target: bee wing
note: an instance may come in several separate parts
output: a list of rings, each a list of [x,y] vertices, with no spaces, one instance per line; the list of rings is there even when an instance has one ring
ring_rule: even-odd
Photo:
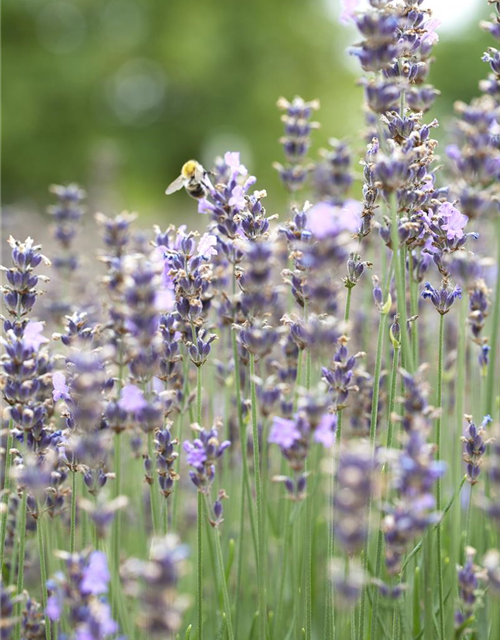
[[[180,174],[167,188],[165,192],[167,196],[183,188],[184,184],[184,178]]]

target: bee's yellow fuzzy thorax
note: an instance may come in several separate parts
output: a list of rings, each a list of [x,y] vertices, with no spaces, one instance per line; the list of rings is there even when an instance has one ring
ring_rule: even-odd
[[[198,167],[198,162],[194,160],[189,160],[184,164],[182,168],[181,173],[184,178],[191,178],[195,173]]]

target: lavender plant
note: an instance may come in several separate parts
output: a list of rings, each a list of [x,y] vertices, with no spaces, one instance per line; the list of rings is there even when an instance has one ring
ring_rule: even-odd
[[[57,276],[47,283],[50,264],[33,240],[9,240],[12,264],[3,268],[2,479],[0,522],[2,637],[88,640],[129,638],[297,640],[499,638],[500,594],[499,353],[500,296],[491,227],[498,224],[500,53],[492,48],[484,56],[491,72],[472,104],[456,103],[444,165],[434,133],[439,124],[429,113],[440,92],[428,83],[438,26],[424,0],[372,0],[346,3],[343,19],[354,22],[361,39],[349,52],[361,63],[366,129],[358,140],[331,140],[316,154],[318,100],[281,99],[284,162],[275,165],[289,200],[275,215],[266,211],[266,191],[249,172],[238,152],[228,151],[209,168],[188,160],[173,186],[186,189],[199,224],[138,229],[135,214],[94,215],[102,245],[95,255],[86,255],[84,288],[77,230],[85,193],[74,185],[52,189],[60,202],[51,210],[58,244],[51,261]],[[497,40],[500,36],[500,7],[493,1],[494,17],[482,26]],[[44,283],[46,305],[36,303]]]

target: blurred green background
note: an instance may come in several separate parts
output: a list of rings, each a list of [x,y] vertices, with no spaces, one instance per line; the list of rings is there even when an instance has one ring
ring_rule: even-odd
[[[282,159],[278,142],[281,126],[275,104],[280,94],[290,98],[299,93],[305,99],[319,98],[321,130],[315,134],[315,148],[323,147],[330,136],[358,139],[362,121],[362,90],[355,85],[360,69],[344,50],[356,39],[355,29],[339,24],[339,0],[95,0],[4,0],[2,10],[3,72],[3,159],[2,168],[3,204],[25,206],[25,210],[42,210],[50,200],[47,184],[77,181],[89,190],[90,206],[111,214],[125,208],[157,219],[194,206],[181,192],[167,201],[163,191],[188,157],[198,158],[209,165],[212,157],[229,149],[242,151],[243,160],[259,178],[258,187],[269,189],[269,207],[277,207],[285,199],[270,163]],[[477,93],[477,81],[488,73],[480,57],[492,40],[478,28],[479,17],[488,15],[487,0],[429,1],[427,6],[446,4],[455,13],[463,11],[463,22],[441,30],[431,80],[442,92],[433,114],[440,118],[451,113],[454,100],[468,100]]]

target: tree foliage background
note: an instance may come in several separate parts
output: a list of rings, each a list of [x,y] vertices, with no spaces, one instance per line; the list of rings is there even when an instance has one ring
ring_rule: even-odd
[[[3,77],[3,150],[2,179],[4,204],[42,211],[49,200],[47,184],[76,181],[88,188],[90,202],[109,213],[125,208],[168,219],[177,218],[189,204],[182,193],[166,201],[163,191],[189,157],[199,158],[209,164],[213,156],[228,149],[242,151],[244,161],[259,178],[258,187],[269,189],[269,206],[278,207],[285,199],[270,163],[282,156],[277,140],[282,132],[275,104],[279,96],[301,95],[306,99],[319,98],[321,129],[315,136],[316,147],[324,146],[329,137],[347,137],[362,127],[361,90],[356,84],[358,69],[344,51],[354,38],[353,30],[338,23],[339,0],[207,0],[188,2],[181,0],[5,0],[2,10]],[[450,112],[455,99],[467,100],[477,93],[477,80],[487,74],[481,56],[489,41],[477,25],[480,15],[461,31],[445,32],[437,48],[431,81],[443,92],[435,110],[438,117]],[[485,1],[477,6],[488,13]]]

